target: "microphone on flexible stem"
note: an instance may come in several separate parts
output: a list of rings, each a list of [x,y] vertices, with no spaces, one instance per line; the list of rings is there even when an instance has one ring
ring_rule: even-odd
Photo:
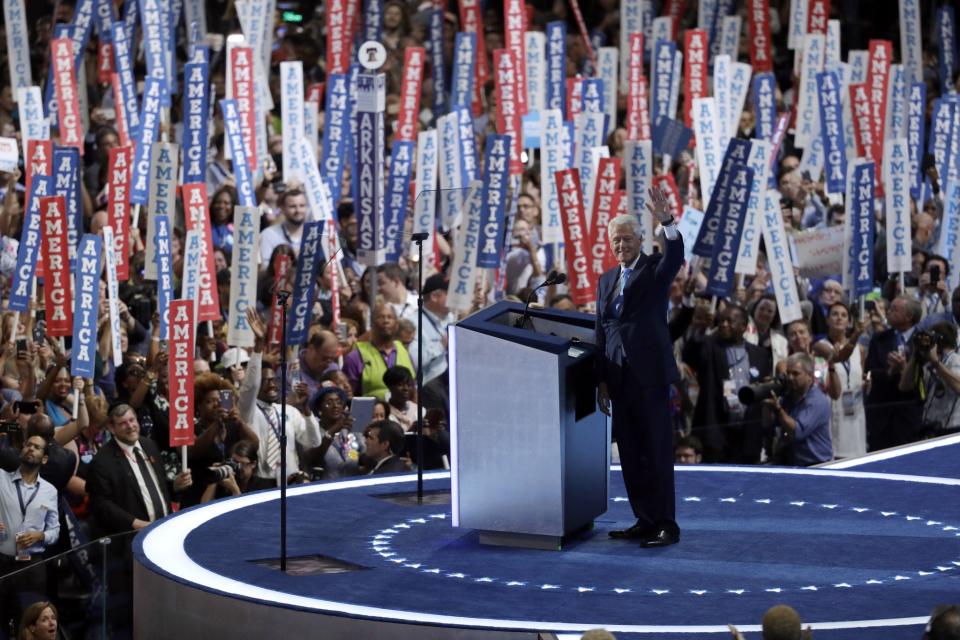
[[[516,321],[514,326],[517,328],[523,328],[528,318],[529,306],[537,292],[542,288],[549,286],[562,284],[566,282],[567,278],[566,274],[551,270],[542,284],[533,289],[528,295],[526,299],[522,316]]]

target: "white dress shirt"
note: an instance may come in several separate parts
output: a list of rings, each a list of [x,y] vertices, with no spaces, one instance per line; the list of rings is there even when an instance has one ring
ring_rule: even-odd
[[[117,442],[124,454],[132,470],[137,481],[140,492],[146,507],[150,523],[167,515],[168,505],[163,503],[164,513],[160,514],[156,514],[150,494],[145,481],[140,471],[140,467],[137,461],[134,451],[135,449],[139,451],[145,462],[150,475],[159,494],[162,502],[165,502],[164,494],[154,468],[148,456],[138,442],[134,445],[129,445],[122,442],[118,438]]]

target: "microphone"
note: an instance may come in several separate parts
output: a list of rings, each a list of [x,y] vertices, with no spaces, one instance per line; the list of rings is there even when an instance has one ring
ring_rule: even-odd
[[[414,233],[410,236],[410,240],[414,242],[421,242],[426,240],[429,236],[428,232],[420,232],[418,233]]]
[[[545,287],[566,283],[567,278],[566,274],[555,270],[551,270],[544,281],[530,292],[527,297],[522,315],[515,323],[515,328],[524,328],[529,314],[529,306],[533,299],[537,291]]]

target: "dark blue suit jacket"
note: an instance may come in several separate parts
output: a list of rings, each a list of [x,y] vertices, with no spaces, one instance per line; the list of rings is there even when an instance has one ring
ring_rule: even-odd
[[[667,321],[668,295],[670,285],[683,264],[684,256],[682,236],[666,242],[665,254],[641,255],[625,286],[623,306],[619,318],[614,315],[612,304],[618,294],[620,266],[603,273],[598,283],[597,304],[596,342],[602,355],[598,360],[598,380],[607,382],[612,399],[616,400],[625,381],[622,375],[622,365],[628,361],[633,383],[645,386],[664,385],[680,380]]]

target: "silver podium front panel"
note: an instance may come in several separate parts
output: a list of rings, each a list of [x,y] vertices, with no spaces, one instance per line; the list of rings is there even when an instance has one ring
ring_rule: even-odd
[[[562,394],[566,386],[564,367],[566,355],[551,353],[458,326],[452,328],[451,398],[455,411],[453,466],[454,523],[474,530],[560,537],[588,524],[606,509],[609,460],[609,432],[603,416],[597,412],[576,423],[571,400]]]

